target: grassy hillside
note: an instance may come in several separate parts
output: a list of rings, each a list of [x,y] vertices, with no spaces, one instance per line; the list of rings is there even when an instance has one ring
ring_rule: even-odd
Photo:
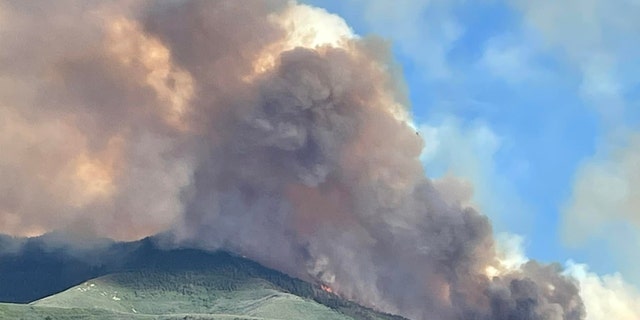
[[[264,279],[253,277],[246,273],[237,273],[232,268],[215,273],[199,270],[166,272],[158,271],[138,271],[113,274],[94,279],[55,295],[39,300],[27,305],[13,304],[0,304],[0,319],[80,319],[84,318],[101,319],[278,319],[339,320],[360,319],[356,314],[349,316],[310,299],[291,294],[284,289]],[[385,319],[383,315],[378,316],[369,310],[367,319]]]
[[[0,318],[45,319],[48,315],[52,319],[72,319],[76,317],[107,318],[174,319],[277,319],[342,320],[353,319],[312,300],[302,298],[286,292],[269,282],[262,279],[226,273],[216,274],[201,271],[167,272],[150,271],[152,272],[130,272],[110,275],[94,279],[60,293],[23,306],[16,305],[0,306]]]
[[[375,312],[322,290],[317,286],[264,267],[252,261],[223,252],[212,253],[193,249],[161,250],[149,239],[131,243],[116,243],[104,249],[90,265],[85,257],[64,256],[61,252],[39,252],[40,247],[34,245],[20,254],[0,256],[0,296],[18,296],[24,300],[35,286],[38,293],[64,286],[71,289],[35,301],[29,304],[0,304],[0,319],[132,319],[368,319],[403,319],[398,317]]]

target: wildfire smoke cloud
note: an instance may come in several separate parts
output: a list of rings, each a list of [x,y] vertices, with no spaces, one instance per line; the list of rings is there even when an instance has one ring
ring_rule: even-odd
[[[316,8],[285,1],[60,1],[0,1],[0,212],[0,232],[26,236],[56,230],[131,240],[168,230],[177,244],[235,251],[301,278],[319,282],[344,296],[383,310],[416,319],[583,319],[584,309],[575,284],[560,274],[560,267],[529,262],[517,270],[503,267],[496,254],[490,224],[485,216],[456,202],[455,187],[448,186],[446,198],[425,175],[419,159],[423,143],[412,127],[405,97],[386,46],[381,40],[357,38],[341,19]]]

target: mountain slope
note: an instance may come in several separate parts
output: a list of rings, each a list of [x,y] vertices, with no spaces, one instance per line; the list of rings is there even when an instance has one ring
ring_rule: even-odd
[[[353,319],[314,301],[291,294],[263,279],[249,277],[243,274],[215,273],[200,271],[187,271],[175,272],[145,271],[114,274],[94,279],[55,295],[37,301],[27,306],[33,310],[40,310],[40,318],[48,316],[53,318],[61,314],[50,313],[53,310],[68,309],[67,317],[76,316],[79,311],[86,313],[94,312],[92,317],[124,317],[143,318],[154,317],[171,319],[188,317],[209,319],[228,318],[275,319],[344,320]],[[2,313],[3,309],[0,305],[0,318],[6,318]]]
[[[19,253],[0,255],[0,296],[11,297],[12,292],[23,300],[35,286],[37,293],[49,291],[49,295],[62,290],[53,290],[65,285],[63,289],[72,288],[26,305],[14,304],[0,304],[0,318],[5,319],[81,319],[85,318],[102,319],[334,319],[403,319],[399,317],[379,313],[324,291],[318,286],[293,278],[249,260],[224,252],[213,253],[191,249],[161,250],[151,238],[131,243],[114,243],[100,250],[100,254],[92,257],[67,256],[65,251],[45,250],[33,244]]]

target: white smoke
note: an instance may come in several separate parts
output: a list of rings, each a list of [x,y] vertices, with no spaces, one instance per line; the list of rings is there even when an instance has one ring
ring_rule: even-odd
[[[609,319],[630,320],[640,319],[640,293],[634,288],[625,282],[622,278],[620,274],[615,274],[600,276],[589,271],[587,266],[583,264],[579,264],[569,261],[566,273],[570,275],[579,281],[581,296],[585,304],[587,316],[586,320],[605,320]]]

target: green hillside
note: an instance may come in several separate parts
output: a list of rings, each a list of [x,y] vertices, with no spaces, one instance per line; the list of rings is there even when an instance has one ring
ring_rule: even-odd
[[[231,278],[229,274],[215,274],[197,271],[175,273],[153,272],[133,272],[110,275],[89,281],[61,293],[35,302],[29,305],[35,307],[70,308],[83,310],[92,309],[105,310],[114,314],[139,315],[153,315],[162,318],[185,318],[188,314],[195,318],[232,318],[236,317],[266,319],[352,319],[316,302],[290,294],[262,279],[248,277],[241,275]]]
[[[110,275],[91,280],[58,294],[39,300],[28,305],[8,304],[0,305],[0,319],[77,319],[90,317],[96,319],[306,319],[312,320],[331,319],[341,320],[353,319],[314,301],[291,294],[263,279],[247,277],[246,275],[215,274],[198,271],[174,272],[131,272]]]
[[[13,253],[0,254],[0,302],[0,319],[334,319],[403,320],[401,317],[379,313],[324,291],[317,285],[297,279],[242,257],[222,251],[210,252],[194,249],[161,249],[151,237],[137,242],[107,244],[104,248],[70,255],[64,249],[54,250],[48,248],[43,240],[33,239],[23,241],[22,249]]]
[[[99,267],[97,272],[112,271],[102,276],[91,279],[56,294],[36,300],[28,304],[0,303],[0,319],[184,319],[266,319],[339,320],[357,319],[372,320],[395,320],[404,318],[379,313],[324,291],[319,286],[293,278],[249,260],[223,252],[210,253],[193,249],[160,250],[147,240],[123,251],[119,247],[113,257]],[[31,258],[4,258],[4,270],[13,272],[4,275],[18,274],[22,265],[31,266]],[[14,292],[28,292],[33,280],[22,282],[13,277],[12,287]],[[44,281],[55,281],[55,274],[49,273],[49,277],[39,276]],[[115,265],[108,261],[120,261]],[[54,262],[45,265],[56,266]],[[81,271],[87,269],[74,268]]]

